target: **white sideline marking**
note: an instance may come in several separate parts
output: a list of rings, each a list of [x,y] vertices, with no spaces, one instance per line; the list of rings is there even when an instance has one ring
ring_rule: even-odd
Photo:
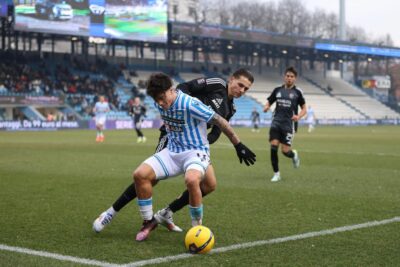
[[[303,239],[315,237],[319,236],[330,235],[337,233],[355,230],[365,228],[388,224],[396,222],[400,222],[400,217],[396,217],[380,221],[373,221],[365,223],[340,227],[326,230],[312,232],[301,234],[278,238],[267,240],[263,240],[238,244],[224,247],[216,248],[209,253],[212,254],[221,253],[234,250],[248,248],[258,246],[281,243],[289,241],[293,241]],[[162,257],[153,259],[134,262],[122,266],[129,267],[144,266],[150,264],[156,264],[179,260],[195,256],[190,254],[184,253],[186,254],[180,254],[173,256]]]
[[[53,253],[42,251],[33,250],[25,248],[9,246],[1,244],[0,245],[0,250],[2,250],[21,253],[24,254],[32,255],[49,258],[58,260],[63,261],[74,262],[76,263],[96,266],[110,267],[115,266],[120,266],[120,265],[88,259],[81,258]]]
[[[59,254],[33,250],[19,247],[14,247],[0,244],[0,250],[2,250],[38,256],[64,261],[96,266],[113,267],[130,267],[143,266],[151,264],[157,264],[184,259],[192,257],[200,257],[202,256],[185,253],[176,255],[168,256],[133,262],[125,264],[116,264],[94,260],[63,255]],[[217,248],[211,251],[210,254],[222,253],[229,251],[254,247],[258,246],[274,244],[292,241],[333,234],[365,228],[373,227],[398,222],[400,222],[400,217],[392,217],[394,218],[378,221],[373,221],[360,224],[344,226],[325,230],[305,233],[301,234],[278,238],[267,240],[263,240],[250,242]]]

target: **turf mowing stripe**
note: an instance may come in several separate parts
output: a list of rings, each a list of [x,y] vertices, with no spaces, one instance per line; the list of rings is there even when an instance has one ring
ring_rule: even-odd
[[[292,241],[333,234],[365,228],[373,227],[392,223],[396,222],[400,222],[400,217],[396,217],[380,221],[373,221],[361,224],[351,225],[319,231],[312,232],[301,234],[278,238],[267,240],[263,240],[233,245],[214,249],[209,254],[223,253],[224,252],[241,249],[248,248],[265,245],[281,243],[285,242]],[[153,259],[134,262],[122,266],[129,267],[143,266],[151,264],[156,264],[169,262],[196,256],[186,253],[184,254],[180,254],[173,256],[162,257]]]
[[[385,156],[396,157],[400,157],[400,154],[392,153],[387,153],[377,152],[379,153],[367,152],[347,151],[322,151],[314,150],[302,149],[297,150],[300,152],[310,153],[329,154],[338,154],[353,155],[378,156],[382,156],[387,157]],[[213,145],[213,147],[216,147],[224,149],[231,148],[233,144],[229,143],[220,142],[217,144]],[[267,151],[268,148],[252,148],[252,150],[257,151]]]
[[[59,254],[42,251],[33,250],[25,248],[9,246],[0,244],[0,250],[3,250],[8,251],[37,256],[49,258],[62,261],[66,261],[71,262],[88,265],[97,266],[107,267],[120,266],[120,265],[94,260],[75,257],[71,256],[67,256]]]
[[[267,240],[263,240],[233,245],[214,249],[209,254],[223,253],[229,251],[254,247],[258,246],[274,244],[322,236],[328,235],[360,229],[373,227],[398,222],[400,222],[400,217],[392,217],[394,218],[378,221],[373,221],[360,224],[344,226],[325,230],[312,232],[284,237]],[[192,257],[202,257],[199,255],[195,255],[187,253],[138,261],[133,262],[126,264],[116,264],[94,260],[62,255],[43,251],[39,251],[23,248],[4,245],[0,245],[0,250],[15,252],[32,255],[50,258],[62,261],[66,261],[95,266],[114,267],[130,267],[143,266],[151,264],[157,264],[184,259]]]

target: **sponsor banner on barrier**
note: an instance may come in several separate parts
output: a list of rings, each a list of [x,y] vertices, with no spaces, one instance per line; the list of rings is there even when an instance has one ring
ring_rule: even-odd
[[[331,125],[346,126],[369,125],[400,125],[400,119],[320,119],[315,121],[317,125]],[[251,120],[236,120],[234,119],[229,122],[231,126],[246,127],[251,127],[252,125]],[[262,127],[269,127],[271,124],[271,120],[261,120],[259,125]],[[299,125],[307,125],[307,122],[303,119],[299,121]]]
[[[0,121],[0,130],[8,130],[12,131],[25,130],[48,130],[67,129],[71,129],[88,128],[87,121],[45,121],[35,120],[31,121],[27,120],[21,121]]]
[[[134,124],[133,120],[107,120],[106,123],[105,128],[108,129],[134,129]],[[142,128],[158,128],[162,125],[162,121],[160,120],[144,120],[142,123]],[[90,120],[89,123],[89,129],[96,129],[95,120]]]
[[[10,104],[31,105],[63,105],[64,103],[64,99],[59,97],[53,96],[32,96],[26,95],[28,96],[0,96],[0,104]]]
[[[36,120],[32,121],[26,120],[21,121],[0,121],[0,130],[16,131],[23,130],[47,130],[70,129],[96,129],[95,122],[94,120],[86,121],[44,121]],[[361,120],[351,119],[320,119],[315,121],[317,125],[357,126],[360,125],[400,125],[400,119],[365,119]],[[114,129],[118,130],[125,129],[134,129],[134,124],[132,120],[108,120],[106,123],[106,129]],[[159,128],[162,124],[162,120],[145,120],[142,124],[142,128]],[[230,121],[230,125],[237,127],[251,127],[252,124],[251,120],[236,120],[234,119]],[[271,124],[271,120],[261,120],[260,127],[269,127]],[[306,121],[302,120],[298,123],[301,125],[307,125]]]

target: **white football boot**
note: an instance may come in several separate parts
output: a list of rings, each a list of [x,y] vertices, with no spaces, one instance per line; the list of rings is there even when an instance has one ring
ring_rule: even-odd
[[[170,231],[178,232],[182,232],[183,231],[181,228],[174,224],[172,214],[173,216],[173,212],[168,208],[164,208],[164,209],[157,211],[154,215],[154,217],[158,223],[164,226]]]
[[[293,150],[294,156],[292,159],[294,168],[299,168],[300,166],[300,160],[297,150]]]
[[[277,182],[281,180],[281,177],[279,173],[278,173],[274,174],[274,175],[271,180],[271,182]]]
[[[102,213],[101,213],[99,217],[93,222],[93,230],[98,233],[102,231],[105,227],[106,225],[110,223],[114,216],[110,213],[106,211]]]

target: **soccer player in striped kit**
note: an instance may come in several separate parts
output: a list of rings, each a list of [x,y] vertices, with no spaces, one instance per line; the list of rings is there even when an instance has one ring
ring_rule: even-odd
[[[203,77],[186,82],[177,85],[177,89],[198,99],[205,104],[211,107],[214,111],[227,120],[228,120],[235,114],[236,110],[234,100],[243,96],[250,88],[254,81],[254,78],[250,71],[240,68],[233,73],[226,81],[218,77],[213,77],[207,78]],[[115,217],[126,205],[137,197],[135,185],[131,183],[108,209],[100,214],[93,223],[93,230],[100,233]],[[173,214],[189,204],[189,193],[186,189],[179,197],[174,200],[166,207],[155,213],[154,218],[160,224],[168,228],[171,231],[180,232],[183,230],[173,222]],[[202,184],[201,191],[203,197],[215,190],[216,184],[216,178],[213,168],[208,168],[205,175],[209,182],[206,184]],[[168,145],[168,136],[164,125],[160,130],[160,135],[159,142],[156,149],[156,153],[162,150]],[[213,144],[219,137],[221,133],[221,129],[217,126],[208,124],[211,129],[207,137],[209,144]],[[248,165],[255,163],[250,161],[245,160],[245,164]]]
[[[103,133],[106,121],[107,114],[110,110],[109,104],[105,101],[105,97],[100,95],[98,103],[97,101],[93,109],[94,114],[95,112],[96,130],[97,128],[96,142],[103,142],[104,140],[104,133]]]
[[[166,148],[147,159],[135,170],[133,175],[137,194],[140,213],[144,221],[142,228],[135,237],[138,242],[146,239],[153,228],[158,224],[153,220],[152,194],[152,187],[158,180],[176,176],[183,173],[185,177],[185,181],[189,194],[189,209],[193,226],[202,223],[203,211],[201,185],[209,182],[205,174],[207,168],[213,168],[210,164],[210,156],[209,143],[207,139],[207,123],[217,125],[233,144],[240,160],[250,161],[252,165],[255,160],[255,154],[240,142],[239,138],[227,121],[210,108],[198,100],[174,88],[170,77],[162,73],[152,74],[147,83],[147,94],[153,98],[166,127],[169,142]]]

